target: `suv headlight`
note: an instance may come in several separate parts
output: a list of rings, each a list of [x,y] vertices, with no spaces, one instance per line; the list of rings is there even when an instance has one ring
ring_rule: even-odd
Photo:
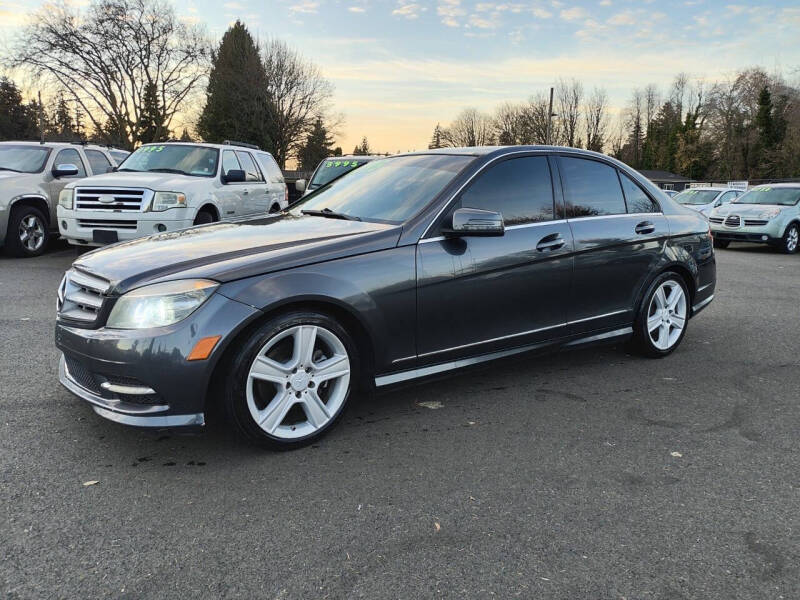
[[[150,285],[139,288],[125,294],[118,299],[112,310],[107,323],[107,328],[124,329],[143,329],[170,325],[183,320],[203,304],[213,293],[219,284],[208,280],[197,279],[195,280],[180,280]]]
[[[70,210],[73,208],[73,203],[74,189],[63,189],[59,194],[58,204],[65,209]]]
[[[773,218],[779,215],[782,209],[776,208],[771,209],[767,209],[760,213],[759,216],[762,219],[768,220]]]
[[[173,208],[182,208],[187,206],[186,201],[186,195],[182,193],[172,192],[156,192],[152,204],[152,211],[164,211]]]

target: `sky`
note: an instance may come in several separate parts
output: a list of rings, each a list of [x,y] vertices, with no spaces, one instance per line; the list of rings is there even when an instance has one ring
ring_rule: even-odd
[[[523,101],[535,93],[545,92],[560,78],[581,80],[586,90],[603,86],[615,112],[625,105],[633,89],[654,82],[665,92],[674,76],[681,72],[710,83],[730,77],[735,71],[755,65],[783,73],[789,80],[800,80],[800,6],[795,0],[763,3],[699,0],[664,2],[652,0],[589,0],[578,2],[555,0],[495,2],[464,0],[191,0],[173,3],[180,18],[205,25],[211,37],[217,41],[232,22],[240,18],[257,38],[281,37],[319,67],[334,86],[333,110],[344,118],[336,139],[347,153],[366,135],[374,151],[392,152],[426,148],[436,123],[444,125],[466,106],[491,111],[503,101]],[[8,40],[24,22],[27,13],[44,5],[38,0],[0,0],[0,39]],[[79,6],[89,0],[66,0]]]

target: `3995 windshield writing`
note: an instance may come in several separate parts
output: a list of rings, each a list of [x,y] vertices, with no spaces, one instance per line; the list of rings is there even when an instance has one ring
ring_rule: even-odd
[[[173,173],[194,176],[212,177],[216,174],[218,157],[219,153],[217,149],[191,145],[164,145],[152,144],[143,146],[138,149],[126,159],[120,167],[118,171],[158,172]]]
[[[733,201],[736,204],[755,204],[778,205],[789,206],[796,205],[800,199],[800,188],[784,188],[762,187],[760,188],[755,188]]]
[[[468,156],[438,155],[415,155],[384,159],[368,163],[316,191],[296,206],[296,213],[308,212],[334,214],[348,218],[391,223],[402,223],[417,213],[447,186],[449,182],[475,158]]]

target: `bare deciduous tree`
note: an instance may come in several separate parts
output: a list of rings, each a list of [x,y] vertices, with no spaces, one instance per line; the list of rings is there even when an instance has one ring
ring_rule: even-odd
[[[269,135],[273,145],[274,158],[283,169],[288,158],[296,156],[309,132],[318,118],[324,119],[333,91],[332,85],[322,76],[319,69],[282,41],[274,39],[265,43],[263,47],[263,59],[267,77],[267,87],[265,91],[270,112]]]
[[[561,143],[570,147],[575,147],[579,128],[579,123],[581,116],[581,108],[583,96],[583,88],[581,83],[573,78],[570,82],[561,79],[556,87],[556,110],[561,127],[562,136]]]
[[[607,115],[608,103],[607,95],[605,90],[601,88],[595,88],[586,103],[584,111],[585,115],[586,133],[586,149],[598,152],[602,152],[606,142]]]
[[[523,110],[524,128],[525,134],[524,139],[524,143],[529,144],[547,144],[548,115],[549,105],[549,97],[543,93],[539,93],[529,98],[529,99]],[[558,120],[552,123],[551,140],[559,140],[561,133]]]
[[[203,29],[179,21],[170,4],[162,0],[94,0],[83,13],[65,4],[49,4],[33,15],[30,23],[17,38],[8,64],[63,88],[99,132],[103,132],[112,141],[132,146],[139,140],[148,89],[155,89],[161,113],[160,120],[167,129],[205,74],[210,51]]]
[[[451,124],[442,131],[442,141],[445,147],[466,147],[491,145],[494,141],[492,133],[492,118],[488,115],[484,114],[473,108],[466,108],[458,115]]]
[[[526,127],[524,114],[525,112],[524,106],[517,104],[507,102],[502,104],[496,109],[493,120],[493,126],[495,138],[500,145],[517,145],[526,143]]]

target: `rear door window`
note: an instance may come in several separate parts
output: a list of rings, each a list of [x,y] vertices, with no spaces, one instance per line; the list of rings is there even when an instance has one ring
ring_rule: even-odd
[[[259,182],[264,182],[261,174],[252,157],[248,152],[240,151],[236,151],[236,155],[246,175],[246,181]]]
[[[660,206],[647,195],[642,188],[624,173],[619,173],[626,200],[628,213],[651,213],[660,212]]]
[[[626,206],[616,168],[595,160],[561,156],[560,160],[561,176],[564,188],[567,218],[574,218],[622,214],[626,214]]]
[[[552,181],[549,167],[546,156],[529,156],[504,161],[487,169],[461,196],[461,207],[494,211],[502,214],[506,226],[553,220],[554,211]]]
[[[86,149],[84,151],[90,166],[91,170],[94,175],[102,174],[110,172],[112,169],[111,163],[105,155],[101,152],[96,150]]]

